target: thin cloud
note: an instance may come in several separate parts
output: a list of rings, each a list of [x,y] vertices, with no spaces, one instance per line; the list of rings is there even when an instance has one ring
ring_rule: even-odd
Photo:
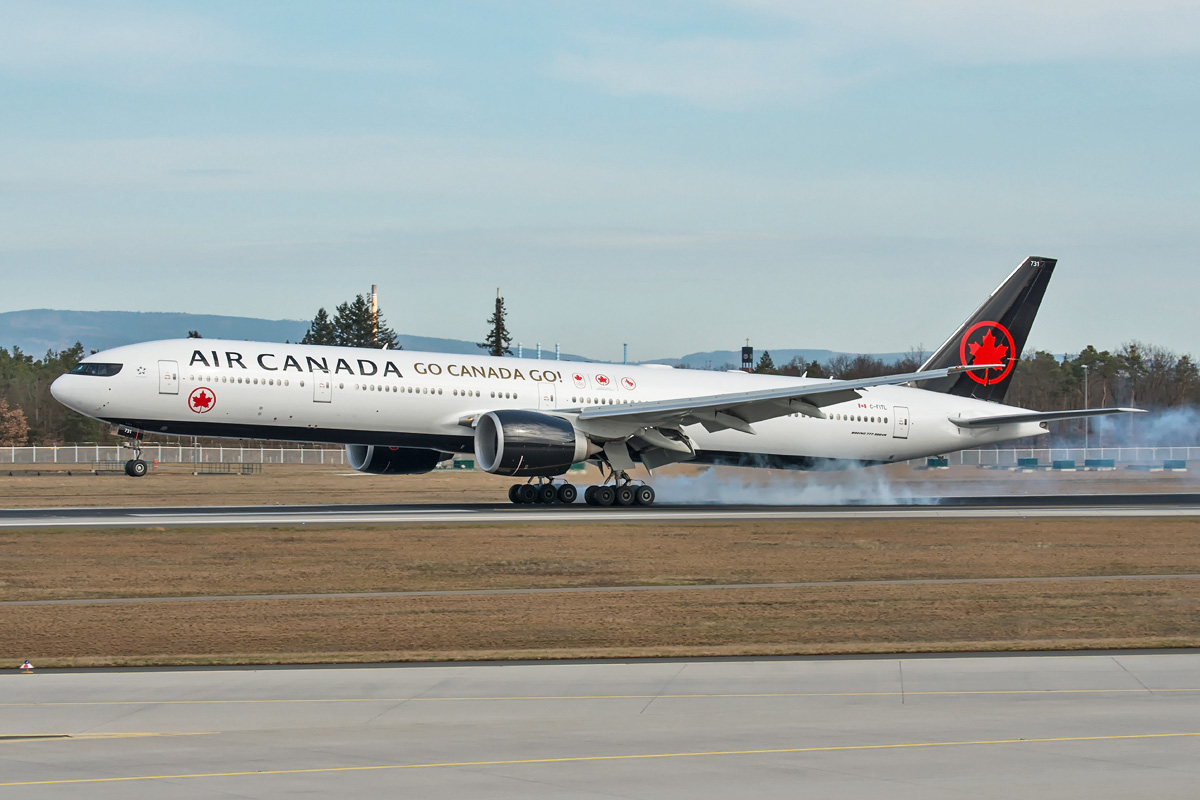
[[[655,96],[675,98],[704,107],[726,110],[737,110],[779,100],[803,103],[858,78],[850,75],[835,76],[821,65],[829,54],[813,43],[793,38],[758,40],[706,37],[660,41],[619,37],[592,37],[585,46],[586,52],[558,54],[552,67],[556,77],[590,84],[617,96]]]
[[[859,0],[843,3],[796,3],[783,0],[722,0],[725,4],[781,23],[786,22],[842,42],[843,49],[889,47],[926,60],[1000,64],[1088,59],[1127,59],[1192,54],[1200,51],[1200,7],[1192,0],[1146,0],[1136,3],[1125,0],[1065,0],[1059,3],[1042,0],[1011,0],[967,3],[960,0]]]
[[[105,73],[129,73],[133,68],[154,64],[160,68],[212,60],[234,53],[243,44],[235,34],[198,17],[150,11],[128,14],[84,4],[76,7],[35,3],[4,3],[0,8],[5,22],[0,28],[0,66],[7,70],[37,73],[98,69]]]
[[[77,6],[0,2],[0,71],[30,75],[49,75],[87,82],[151,85],[162,83],[184,70],[214,66],[255,67],[314,72],[426,76],[435,73],[436,64],[431,60],[372,53],[300,50],[283,42],[252,35],[221,24],[207,17],[158,11],[153,5],[134,11],[81,4]]]
[[[966,3],[955,0],[865,0],[843,3],[798,3],[782,0],[725,0],[725,4],[770,27],[772,32],[760,35],[675,37],[588,35],[573,49],[555,55],[551,72],[560,79],[586,84],[612,95],[664,97],[711,109],[741,110],[769,105],[797,105],[883,75],[930,65],[1010,65],[1092,60],[1140,60],[1200,54],[1200,5],[1190,0],[1152,0],[1140,4],[1112,1],[1049,3],[1038,0]]]

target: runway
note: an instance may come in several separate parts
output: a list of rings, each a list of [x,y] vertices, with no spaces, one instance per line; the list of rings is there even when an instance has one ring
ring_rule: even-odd
[[[926,798],[1193,797],[1200,778],[1200,653],[840,658],[311,668],[89,671],[0,676],[0,797],[194,798],[220,796],[254,797],[587,798]]]
[[[0,509],[0,528],[153,527],[163,526],[386,525],[442,523],[506,524],[540,522],[692,521],[964,518],[1200,517],[1200,494],[1140,494],[1053,495],[917,498],[894,505],[790,506],[664,505],[647,508],[598,508],[585,505],[517,506],[506,504],[408,505],[398,504],[101,508]]]

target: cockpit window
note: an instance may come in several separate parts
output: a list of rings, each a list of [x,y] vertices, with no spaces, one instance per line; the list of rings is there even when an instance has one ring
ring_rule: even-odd
[[[108,377],[114,376],[120,372],[123,365],[116,363],[108,363],[88,362],[78,364],[71,370],[69,374],[89,375],[93,376]]]

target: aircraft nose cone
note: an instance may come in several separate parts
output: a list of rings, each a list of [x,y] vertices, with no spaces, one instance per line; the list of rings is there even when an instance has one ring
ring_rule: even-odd
[[[55,400],[71,409],[78,411],[78,399],[77,392],[73,391],[73,376],[67,375],[63,375],[53,381],[50,388],[50,391]]]

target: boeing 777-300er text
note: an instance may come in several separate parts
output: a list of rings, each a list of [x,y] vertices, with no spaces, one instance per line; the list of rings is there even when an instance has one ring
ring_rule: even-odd
[[[160,341],[117,347],[88,357],[52,384],[54,398],[78,412],[114,424],[136,447],[125,472],[138,477],[147,471],[137,448],[144,433],[344,444],[351,466],[366,473],[419,474],[456,454],[474,453],[478,466],[491,473],[528,479],[509,488],[513,503],[574,503],[579,490],[560,479],[572,465],[589,460],[604,469],[604,483],[587,488],[584,498],[591,505],[650,505],[655,499],[652,487],[629,476],[639,463],[649,471],[676,462],[801,469],[886,464],[1044,434],[1049,421],[1132,411],[1114,408],[1037,412],[1002,404],[1056,260],[1028,257],[916,372],[859,380],[820,379],[675,369],[659,365],[634,366],[306,345],[192,339]]]

